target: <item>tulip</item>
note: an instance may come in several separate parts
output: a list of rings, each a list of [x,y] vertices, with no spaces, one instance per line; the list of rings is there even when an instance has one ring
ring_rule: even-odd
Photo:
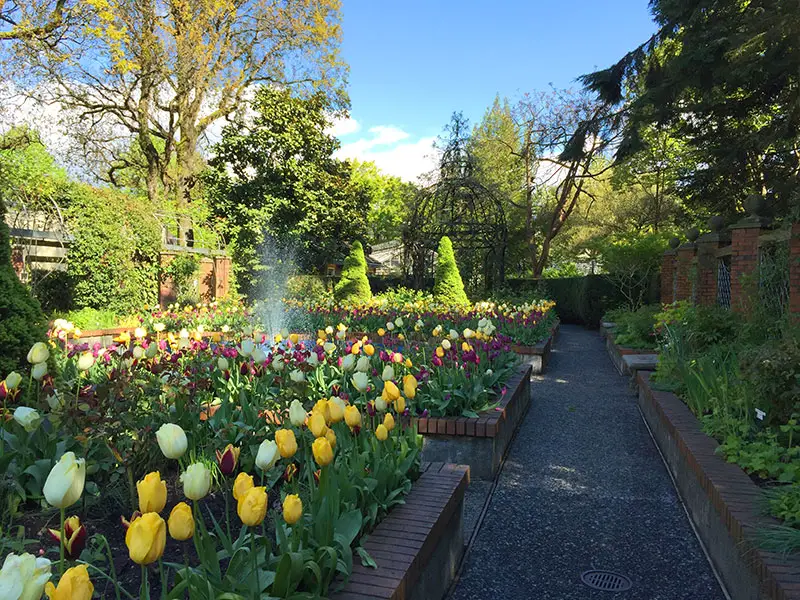
[[[15,600],[39,600],[51,575],[51,562],[47,558],[41,557],[37,558],[27,552],[21,555],[10,554],[6,556],[0,574],[0,598]]]
[[[293,333],[289,335],[289,339],[294,345],[298,344],[299,340],[299,335],[295,333]]]
[[[395,426],[395,419],[391,413],[387,413],[384,418],[383,425],[389,432],[393,430]]]
[[[303,505],[298,495],[294,494],[291,494],[286,496],[283,503],[283,517],[285,522],[289,525],[294,525],[301,519],[303,512]]]
[[[140,565],[148,565],[158,560],[163,554],[166,542],[166,523],[160,515],[154,512],[148,512],[132,522],[126,533],[125,542],[129,550],[129,555],[132,561]]]
[[[360,392],[366,392],[369,385],[369,378],[366,373],[358,371],[354,374],[351,380],[355,388]]]
[[[330,464],[333,460],[333,450],[327,438],[323,437],[318,437],[312,445],[312,451],[315,460],[320,467],[324,467]]]
[[[468,339],[473,338],[475,334],[471,329],[467,328],[463,331],[464,338]]]
[[[235,471],[240,453],[241,449],[235,447],[231,444],[228,444],[222,452],[216,449],[216,455],[220,472],[224,475],[230,475]]]
[[[158,353],[158,347],[155,343],[151,343],[147,348],[145,351],[145,357],[149,359],[153,359]]]
[[[16,408],[13,414],[14,420],[25,429],[25,431],[29,433],[35,431],[40,423],[41,417],[39,413],[34,409],[27,407],[21,406]]]
[[[57,587],[51,582],[46,583],[44,591],[49,600],[91,600],[94,590],[94,586],[89,577],[87,565],[82,564],[66,570],[60,579]],[[35,596],[36,600],[38,600],[39,596]]]
[[[251,487],[238,501],[237,512],[242,523],[251,527],[255,527],[262,523],[266,515],[267,505],[267,493],[265,487]]]
[[[450,329],[449,332],[449,336],[451,340],[457,340],[459,336],[458,332],[456,330],[452,329]]]
[[[301,427],[305,422],[307,415],[307,413],[300,400],[294,399],[290,405],[289,412],[290,422],[296,427]]]
[[[330,354],[336,349],[336,345],[334,343],[330,342],[326,342],[323,344],[323,348],[325,352],[325,353]]]
[[[332,449],[335,449],[337,440],[336,436],[333,430],[332,429],[328,429],[326,433],[325,437],[328,441]]]
[[[405,410],[406,406],[406,401],[404,400],[406,399],[401,396],[399,396],[394,402],[394,407],[398,414],[402,414]]]
[[[393,367],[390,365],[386,365],[383,370],[382,375],[382,381],[388,381],[394,379],[395,375]]]
[[[350,371],[354,369],[356,361],[356,358],[351,354],[347,354],[342,360],[341,366],[343,371]]]
[[[386,399],[383,395],[376,398],[374,402],[375,409],[379,412],[385,412],[388,406]]]
[[[36,342],[30,349],[27,356],[28,362],[35,365],[36,364],[47,362],[50,354],[47,345],[43,342]]]
[[[251,353],[251,357],[255,364],[263,364],[267,360],[267,356],[264,350],[260,347],[255,347]]]
[[[66,556],[72,560],[77,559],[85,547],[87,539],[87,531],[84,525],[81,524],[78,516],[72,516],[64,520],[63,536],[61,531],[53,529],[47,529],[52,539],[60,544],[63,544]]]
[[[165,324],[160,322],[156,323],[155,323],[153,327],[156,332],[159,333],[163,332],[165,329]]]
[[[441,343],[441,347],[446,351],[450,350],[452,346],[451,342],[447,339],[443,339]]]
[[[225,371],[229,370],[229,364],[228,360],[224,357],[219,357],[217,363],[218,369],[221,371]]]
[[[252,476],[246,473],[242,472],[237,477],[234,482],[233,489],[233,497],[238,501],[251,489],[254,487],[254,481]]]
[[[211,471],[202,463],[192,463],[180,477],[180,481],[183,483],[184,495],[191,500],[200,500],[209,493],[211,485]]]
[[[386,325],[386,329],[389,331],[393,331],[395,327],[393,322],[387,322]]]
[[[328,403],[328,408],[330,415],[330,423],[337,423],[343,420],[345,415],[346,406],[343,400],[337,396],[333,396]]]
[[[334,332],[334,328],[330,325],[325,328],[325,334],[328,335],[332,335]]]
[[[292,382],[296,383],[300,383],[305,382],[306,378],[304,373],[298,369],[296,369],[291,371],[289,375]]]
[[[170,536],[177,541],[185,541],[193,537],[195,527],[195,523],[191,508],[186,502],[180,502],[171,510],[167,524]]]
[[[137,484],[137,488],[139,503],[139,510],[143,513],[153,512],[160,513],[166,504],[167,496],[167,490],[166,483],[161,480],[159,471],[155,471],[148,474],[141,480]]]
[[[374,345],[370,344],[366,344],[363,349],[366,355],[370,357],[374,355],[375,351]]]
[[[378,335],[381,337],[383,337],[384,336],[386,332],[383,328],[379,328],[377,331]]]
[[[241,356],[245,357],[249,357],[253,352],[255,348],[255,344],[253,340],[249,338],[246,338],[241,340],[240,346],[238,350]]]
[[[403,363],[404,359],[403,355],[401,353],[397,352],[392,355],[392,362],[399,364]]]
[[[358,360],[356,364],[356,371],[361,372],[367,372],[370,367],[370,362],[368,356],[361,356]]]
[[[47,362],[35,363],[31,371],[31,375],[34,380],[39,381],[48,373]]]
[[[394,321],[395,326],[399,327],[403,327],[404,323],[403,319],[400,317],[399,317]]]
[[[169,459],[178,459],[183,456],[187,449],[188,443],[186,435],[184,431],[180,426],[170,423],[166,423],[161,425],[156,434],[157,441],[163,455]]]
[[[44,484],[43,493],[47,501],[51,506],[63,509],[77,502],[83,491],[85,482],[86,468],[84,459],[77,459],[73,452],[65,452],[51,470]]]
[[[275,440],[277,444],[280,455],[284,458],[291,458],[297,451],[297,441],[293,430],[289,429],[278,429],[275,434]]]
[[[330,407],[327,399],[323,398],[318,400],[312,408],[312,414],[317,412],[323,415],[326,423],[331,422]]]
[[[344,412],[344,416],[346,424],[350,427],[353,428],[361,425],[361,415],[357,407],[350,405],[346,407]]]
[[[306,360],[307,364],[308,364],[313,367],[317,367],[319,364],[319,359],[318,355],[314,352],[311,352],[307,359]]]
[[[265,472],[271,469],[276,463],[279,457],[278,445],[273,440],[263,440],[259,447],[255,461],[256,466],[260,469]]]
[[[376,438],[380,441],[385,441],[388,437],[388,430],[383,424],[379,424],[375,431]]]
[[[13,391],[17,389],[22,381],[22,377],[18,372],[13,371],[9,373],[4,381],[5,387],[9,391]]]
[[[350,353],[354,355],[358,355],[360,353],[361,349],[361,342],[357,342],[353,344],[351,348]]]
[[[464,340],[461,347],[463,352],[468,352],[472,349],[469,343],[465,341]]]
[[[316,439],[324,436],[327,432],[327,428],[324,417],[320,412],[314,412],[309,419],[309,428]]]
[[[384,390],[387,401],[391,402],[396,400],[400,396],[400,392],[396,384],[392,381],[384,381]]]
[[[405,396],[409,399],[413,399],[415,397],[418,383],[415,377],[411,374],[407,374],[403,379],[403,388]]]

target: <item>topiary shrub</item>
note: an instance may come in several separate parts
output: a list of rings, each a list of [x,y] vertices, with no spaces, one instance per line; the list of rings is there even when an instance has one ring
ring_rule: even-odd
[[[344,262],[341,278],[334,288],[334,297],[337,302],[344,303],[356,303],[365,302],[371,299],[372,294],[367,275],[367,265],[362,245],[359,241],[354,241],[349,254]]]
[[[440,240],[438,248],[438,254],[435,272],[435,280],[433,294],[436,301],[448,305],[468,305],[469,301],[465,292],[463,283],[456,262],[452,243],[448,236],[443,236]]]
[[[0,198],[0,380],[11,371],[26,368],[26,355],[33,343],[44,340],[46,331],[45,318],[38,302],[31,296],[26,288],[19,280],[11,264],[9,232],[5,219],[5,205]]]
[[[300,300],[312,302],[316,302],[331,298],[330,294],[322,278],[316,275],[296,275],[288,278],[286,284],[286,293],[288,298],[296,300]]]

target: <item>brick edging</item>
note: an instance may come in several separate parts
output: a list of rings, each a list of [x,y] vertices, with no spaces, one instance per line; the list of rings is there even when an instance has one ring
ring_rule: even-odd
[[[637,376],[640,406],[672,473],[685,504],[701,538],[732,599],[768,598],[778,600],[800,600],[800,557],[769,552],[759,547],[757,533],[764,528],[781,524],[777,519],[764,515],[762,491],[739,466],[724,460],[716,451],[718,443],[703,432],[700,423],[690,410],[675,394],[654,390],[650,384],[650,373],[640,371]],[[720,530],[727,532],[727,536],[718,535]]]
[[[551,328],[548,337],[542,340],[533,346],[519,345],[512,343],[511,348],[515,353],[523,355],[542,355],[549,354],[550,350],[559,330],[560,322],[557,320]]]
[[[526,364],[518,367],[506,383],[505,390],[500,399],[498,406],[494,409],[480,413],[478,417],[437,417],[421,418],[416,419],[419,434],[433,434],[458,437],[481,437],[494,438],[505,424],[513,403],[517,401],[521,392],[525,387],[526,382],[530,380],[531,366]]]
[[[469,483],[469,468],[465,466],[439,463],[423,463],[421,476],[413,485],[403,504],[392,509],[362,544],[376,563],[377,569],[365,567],[355,554],[353,571],[348,582],[342,590],[331,595],[331,600],[379,599],[394,600],[404,600],[410,597],[425,568],[434,568],[434,552],[455,518],[460,519],[465,491]],[[456,549],[460,557],[463,546],[462,539],[455,542],[462,546]],[[447,588],[449,581],[444,583],[443,590]]]

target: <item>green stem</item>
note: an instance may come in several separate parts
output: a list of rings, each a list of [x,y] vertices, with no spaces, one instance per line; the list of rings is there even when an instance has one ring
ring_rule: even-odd
[[[227,535],[230,540],[231,536],[230,519],[229,498],[229,492],[227,482],[225,479],[222,488],[222,492],[224,497],[225,507],[225,513],[226,527]]]
[[[60,510],[60,575],[62,578],[65,570],[65,509],[63,506]]]
[[[255,597],[256,599],[260,598],[261,594],[260,579],[258,569],[258,565],[256,553],[255,548],[255,539],[256,535],[255,528],[251,528],[251,552],[253,563],[253,567],[255,575],[256,586],[255,591]]]
[[[138,507],[137,504],[136,487],[134,481],[132,470],[130,466],[126,466],[126,469],[129,487],[130,498],[131,500],[132,512],[136,511]]]
[[[158,561],[160,574],[161,584],[161,596],[162,600],[166,600],[167,596],[167,576],[163,566],[163,562],[160,557]]]
[[[112,577],[97,567],[89,563],[82,561],[76,561],[80,564],[85,564],[87,568],[95,572],[106,580],[111,581],[115,588],[117,598],[120,598],[120,592],[122,592],[125,596],[131,600],[136,600],[136,598],[121,586],[117,583],[116,574]],[[111,573],[114,573],[113,569]]]
[[[109,560],[109,564],[111,569],[111,579],[114,586],[116,596],[117,600],[121,600],[120,595],[120,586],[118,585],[114,563],[113,556],[110,546],[106,537],[104,536],[100,536],[103,542]]]
[[[141,565],[141,577],[140,596],[140,600],[149,600],[149,583],[148,578],[147,569],[146,565]]]

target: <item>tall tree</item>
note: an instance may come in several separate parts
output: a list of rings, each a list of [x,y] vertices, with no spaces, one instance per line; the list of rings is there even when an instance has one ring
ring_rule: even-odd
[[[777,212],[786,212],[792,200],[800,200],[797,190],[800,167],[800,11],[797,0],[651,0],[651,8],[659,28],[655,36],[608,68],[582,77],[585,85],[611,106],[620,107],[625,136],[618,153],[619,158],[630,156],[648,144],[645,133],[653,126],[666,128],[688,145],[687,164],[681,176],[681,194],[690,205],[711,212],[734,213],[741,210],[744,198],[754,193],[770,202]]]
[[[340,24],[340,0],[86,0],[85,22],[49,50],[19,38],[15,44],[29,50],[27,62],[40,84],[26,89],[43,100],[59,102],[73,117],[86,155],[115,168],[127,166],[130,136],[136,138],[147,168],[147,192],[156,200],[162,183],[176,198],[179,204],[190,201],[197,174],[204,166],[199,150],[202,139],[217,120],[231,117],[257,84],[329,91],[340,104],[346,101],[341,85],[346,68],[339,57]],[[34,11],[48,2],[26,0]]]
[[[382,173],[374,163],[369,161],[365,162],[354,160],[351,165],[351,179],[356,193],[362,197],[361,201],[369,206],[368,221],[368,237],[373,244],[400,239],[403,226],[407,220],[411,204],[414,199],[417,189],[415,185],[401,180],[400,178]]]
[[[368,206],[363,196],[356,193],[351,182],[349,164],[335,159],[333,155],[340,143],[327,133],[330,104],[324,94],[319,93],[308,98],[297,97],[290,91],[264,87],[257,91],[252,107],[253,118],[247,118],[226,127],[211,162],[212,168],[206,178],[210,186],[210,202],[215,215],[223,224],[232,246],[240,282],[245,292],[252,290],[264,268],[259,250],[266,237],[275,245],[292,253],[301,267],[321,269],[328,261],[345,255],[348,241],[365,237]]]

